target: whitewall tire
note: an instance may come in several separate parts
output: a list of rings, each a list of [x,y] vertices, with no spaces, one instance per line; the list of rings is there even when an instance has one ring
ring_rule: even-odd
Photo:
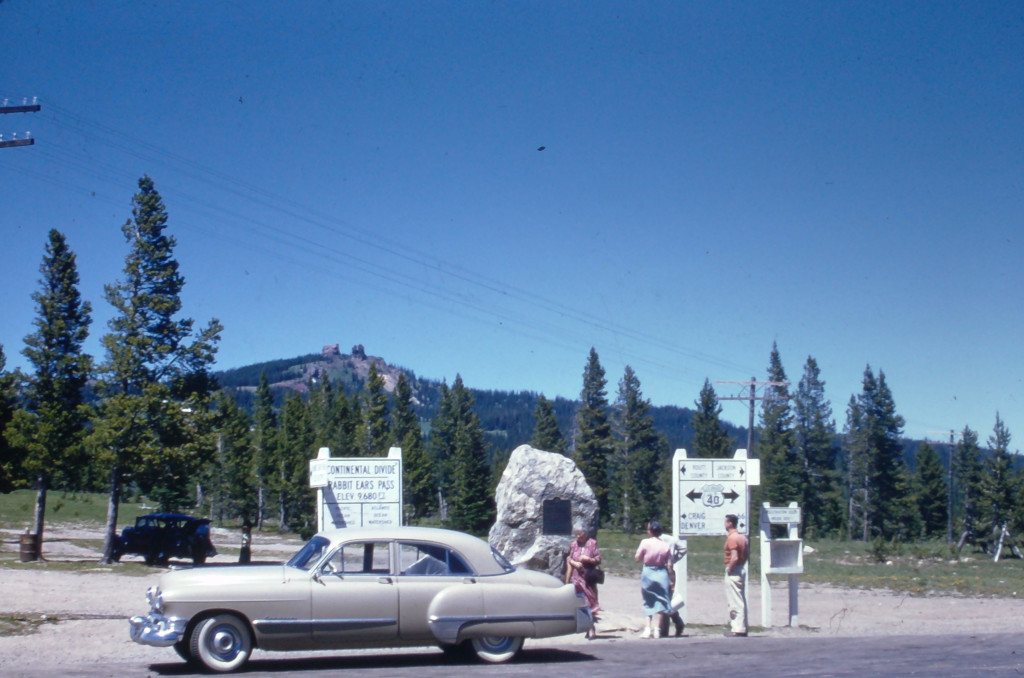
[[[493,637],[472,638],[471,642],[473,649],[479,659],[489,663],[501,663],[509,660],[516,656],[522,647],[524,638],[518,637],[497,636]]]
[[[190,646],[192,658],[211,671],[220,672],[229,672],[241,668],[248,660],[252,651],[253,644],[250,630],[246,622],[231,614],[220,614],[201,621],[192,632]]]

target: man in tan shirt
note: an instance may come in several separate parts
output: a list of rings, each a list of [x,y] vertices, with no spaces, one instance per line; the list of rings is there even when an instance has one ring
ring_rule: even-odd
[[[748,539],[737,530],[738,518],[735,514],[730,514],[725,517],[725,526],[728,534],[725,544],[725,579],[726,597],[729,609],[730,629],[727,635],[733,637],[747,637],[747,615],[745,591],[746,574],[745,570],[748,557]]]

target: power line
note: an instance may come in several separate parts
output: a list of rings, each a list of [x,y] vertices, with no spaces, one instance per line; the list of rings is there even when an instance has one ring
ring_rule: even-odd
[[[9,105],[9,99],[4,99],[0,107],[0,114],[7,114],[37,112],[42,109],[38,102],[37,98],[33,97],[31,104],[26,97],[23,101],[21,105]],[[5,134],[0,134],[0,148],[6,148],[33,145],[35,141],[30,132],[25,132],[19,140],[18,133],[14,132],[10,139],[5,139]]]
[[[750,381],[743,382],[737,381],[716,381],[715,384],[732,384],[742,386],[740,395],[719,397],[718,401],[727,400],[737,401],[744,400],[749,402],[749,417],[747,441],[748,454],[752,455],[753,445],[753,434],[755,401],[770,401],[787,400],[789,397],[771,393],[772,390],[787,387],[791,384],[787,381],[781,382],[758,382],[753,376]],[[764,391],[759,397],[756,392],[758,386],[765,386]]]
[[[94,122],[48,101],[49,121],[73,132],[77,147],[56,148],[54,144],[46,144],[53,160],[72,167],[93,181],[100,179],[119,185],[122,167],[99,161],[85,144],[96,142],[131,157],[170,168],[193,180],[196,185],[236,196],[245,204],[259,207],[264,214],[272,212],[287,218],[284,222],[249,217],[234,209],[189,196],[190,209],[218,213],[218,226],[230,226],[245,231],[245,236],[233,239],[235,245],[254,247],[253,230],[289,249],[322,258],[329,263],[337,263],[419,295],[424,295],[461,308],[464,314],[485,322],[496,319],[506,331],[527,330],[535,339],[565,346],[564,330],[555,326],[570,320],[575,324],[580,340],[593,341],[589,331],[605,332],[664,352],[661,357],[651,357],[649,351],[629,356],[628,362],[650,364],[662,372],[690,373],[670,355],[730,369],[748,369],[729,360],[689,348],[667,338],[589,312],[507,282],[503,282],[377,235],[371,236],[334,215],[325,215],[292,199],[208,167],[146,141],[132,137],[108,125]],[[322,233],[324,237],[296,234],[294,229],[275,224],[289,221],[303,223]],[[397,260],[439,276],[433,282],[414,275],[415,268],[394,265]],[[388,258],[385,263],[374,262],[371,253],[376,251]],[[340,237],[355,245],[353,249],[335,243]],[[457,283],[462,291],[447,288],[446,281]],[[465,294],[474,288],[488,297]],[[399,291],[384,290],[401,297]],[[220,231],[218,238],[230,237]],[[340,272],[329,271],[336,278]]]

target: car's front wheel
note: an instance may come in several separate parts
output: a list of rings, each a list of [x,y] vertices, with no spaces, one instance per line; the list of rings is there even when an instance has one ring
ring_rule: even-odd
[[[220,614],[204,620],[197,625],[191,634],[190,649],[192,657],[208,669],[218,672],[229,672],[241,668],[250,657],[253,645],[249,627],[244,621],[231,614]]]
[[[474,652],[482,660],[489,663],[500,663],[512,659],[521,650],[523,643],[523,638],[519,637],[496,636],[492,637],[473,638],[471,641]]]
[[[173,644],[174,649],[181,658],[190,664],[195,662],[194,658],[191,653],[189,643],[185,640],[180,640]]]

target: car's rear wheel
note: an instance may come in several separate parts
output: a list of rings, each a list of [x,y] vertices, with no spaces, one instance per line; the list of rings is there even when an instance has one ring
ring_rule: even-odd
[[[500,663],[512,659],[521,650],[523,643],[523,637],[496,636],[492,637],[473,638],[471,641],[473,649],[479,659],[489,663]]]
[[[229,672],[241,668],[250,657],[253,645],[249,627],[244,621],[231,614],[220,614],[201,621],[193,630],[190,641],[190,651],[193,658],[212,671],[221,672]]]
[[[455,644],[451,644],[443,643],[438,645],[447,659],[458,662],[465,661],[472,658],[474,654],[473,650],[469,641],[465,641]]]

